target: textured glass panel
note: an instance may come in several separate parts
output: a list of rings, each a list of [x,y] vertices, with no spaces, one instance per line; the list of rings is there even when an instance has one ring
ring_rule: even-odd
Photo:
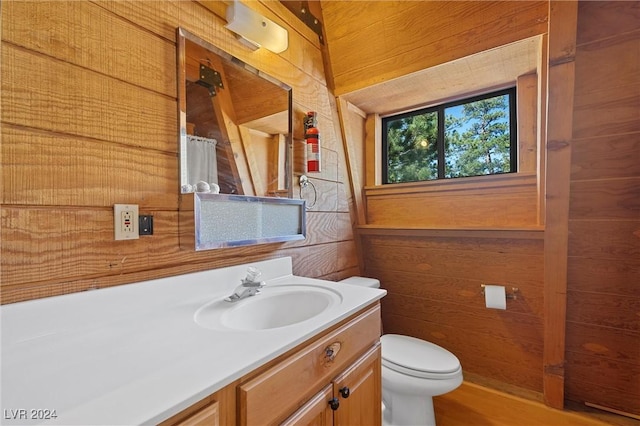
[[[208,249],[212,248],[304,239],[305,235],[305,208],[302,200],[280,198],[258,197],[212,194],[195,194],[196,240],[196,250]]]

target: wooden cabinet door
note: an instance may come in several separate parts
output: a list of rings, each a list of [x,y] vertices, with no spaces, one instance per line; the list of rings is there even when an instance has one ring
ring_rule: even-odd
[[[219,426],[219,412],[218,403],[214,402],[192,415],[176,424],[176,426]]]
[[[321,391],[313,397],[303,406],[299,409],[290,417],[281,424],[281,426],[333,426],[333,412],[330,407],[329,402],[333,396],[333,389],[332,385],[328,385]]]
[[[238,390],[239,418],[239,426],[260,426],[276,424],[286,418],[331,381],[334,377],[347,369],[351,369],[351,360],[356,358],[379,340],[380,320],[380,309],[378,303],[376,305],[329,333],[299,350],[250,380],[241,384]],[[278,397],[278,402],[274,403],[273,397]]]
[[[333,396],[339,399],[339,408],[333,412],[335,426],[373,425],[380,426],[382,421],[381,416],[381,357],[380,344],[378,343],[342,374],[333,381]]]

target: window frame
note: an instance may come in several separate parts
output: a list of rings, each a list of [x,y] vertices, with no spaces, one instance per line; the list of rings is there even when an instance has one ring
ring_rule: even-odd
[[[389,185],[409,183],[429,182],[456,179],[513,174],[518,172],[518,158],[517,91],[516,85],[469,97],[461,98],[448,102],[392,115],[381,117],[382,133],[382,151],[381,155],[382,165],[382,185]],[[503,95],[509,95],[509,113],[510,151],[509,172],[456,177],[445,177],[445,154],[444,150],[445,130],[445,109]],[[389,164],[388,151],[388,122],[412,116],[437,112],[438,120],[438,135],[436,143],[437,155],[437,177],[432,179],[398,182],[389,182],[388,168]]]

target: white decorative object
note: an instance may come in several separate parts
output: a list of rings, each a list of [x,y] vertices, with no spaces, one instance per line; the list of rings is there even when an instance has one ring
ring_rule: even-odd
[[[201,193],[206,193],[210,192],[210,186],[207,182],[203,181],[199,181],[195,186],[196,192]]]

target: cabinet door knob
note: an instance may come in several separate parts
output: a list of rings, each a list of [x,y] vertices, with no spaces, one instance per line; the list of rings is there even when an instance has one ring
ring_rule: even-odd
[[[339,342],[334,342],[325,348],[325,360],[329,362],[331,362],[335,359],[339,352],[341,348],[341,343]]]
[[[330,408],[334,411],[338,409],[340,404],[338,398],[335,398],[335,397],[328,401]]]
[[[338,390],[343,398],[348,398],[350,395],[350,390],[349,388],[345,386]]]

